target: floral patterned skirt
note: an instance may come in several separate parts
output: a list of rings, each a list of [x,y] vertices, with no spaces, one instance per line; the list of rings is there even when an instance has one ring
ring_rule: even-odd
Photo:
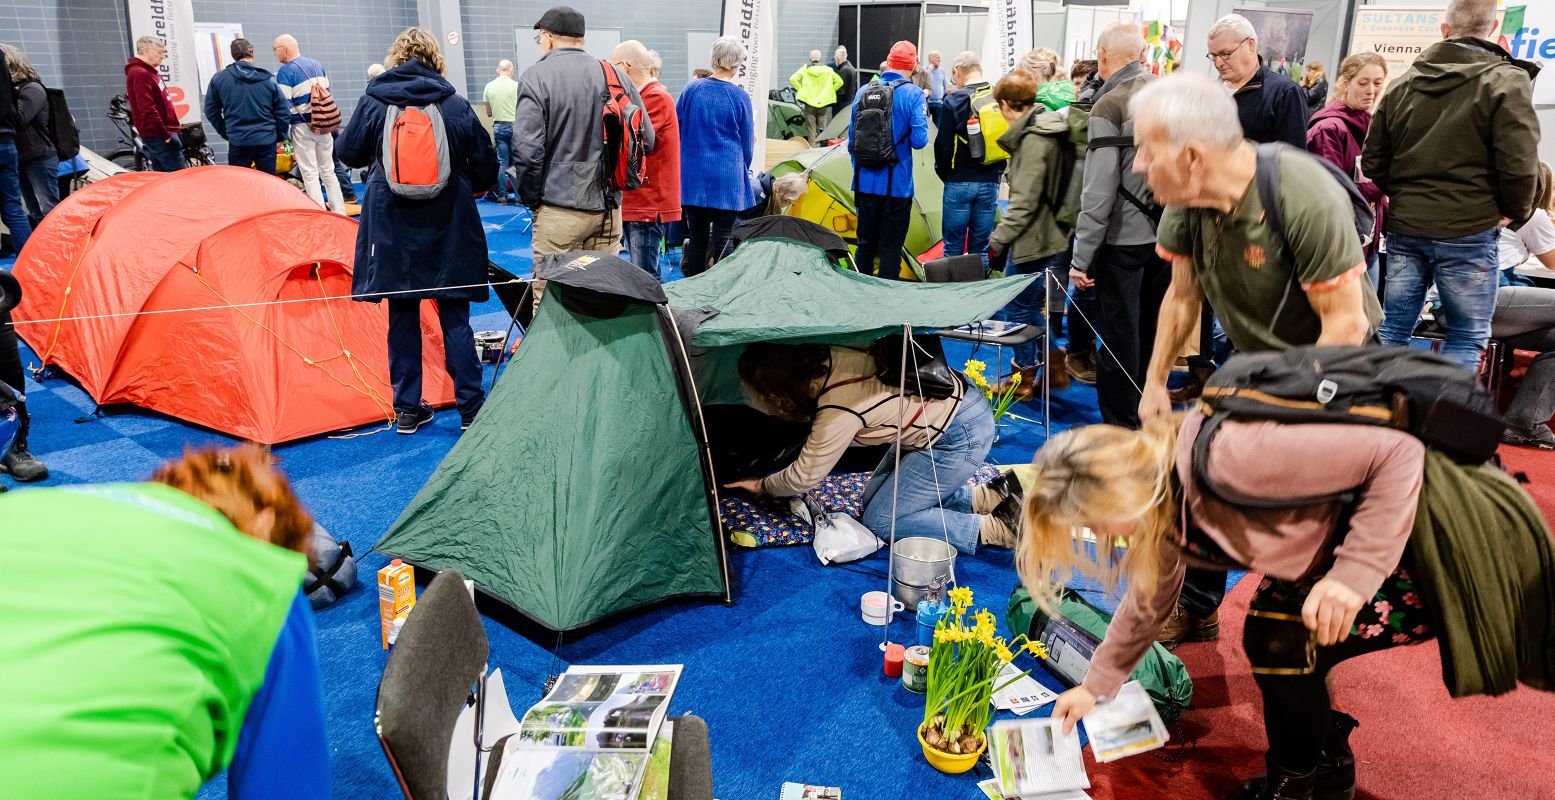
[[[1380,647],[1419,643],[1434,636],[1427,610],[1416,589],[1406,557],[1405,561],[1386,578],[1370,602],[1360,610],[1349,634],[1365,642],[1374,641]],[[1295,582],[1264,577],[1250,603],[1253,609],[1299,615],[1308,593],[1322,576],[1318,575]]]

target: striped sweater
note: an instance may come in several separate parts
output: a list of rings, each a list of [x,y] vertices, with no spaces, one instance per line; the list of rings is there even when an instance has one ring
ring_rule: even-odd
[[[810,432],[794,464],[760,481],[763,492],[778,497],[799,495],[817,486],[835,466],[850,444],[879,445],[896,441],[898,417],[904,415],[906,423],[902,441],[905,449],[926,449],[934,443],[958,411],[965,386],[958,383],[958,396],[943,400],[927,400],[914,396],[907,396],[904,412],[896,387],[888,386],[875,377],[876,365],[872,355],[862,350],[832,346],[830,371],[824,381]]]
[[[299,57],[283,65],[276,75],[276,80],[290,107],[291,114],[290,121],[292,125],[305,124],[311,120],[310,102],[313,86],[318,85],[328,89],[329,83],[326,72],[320,63],[308,57]]]

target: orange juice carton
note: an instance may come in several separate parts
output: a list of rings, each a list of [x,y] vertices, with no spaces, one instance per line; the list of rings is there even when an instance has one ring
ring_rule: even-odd
[[[393,631],[396,618],[406,615],[415,606],[416,596],[413,566],[404,563],[399,559],[393,559],[390,564],[378,571],[378,592],[379,598],[382,645],[385,650],[389,649],[391,631]]]

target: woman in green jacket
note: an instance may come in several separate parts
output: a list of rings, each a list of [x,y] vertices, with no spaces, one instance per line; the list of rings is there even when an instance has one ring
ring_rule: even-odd
[[[1001,78],[992,93],[1010,127],[998,142],[1011,155],[1005,177],[1009,187],[1009,204],[990,239],[990,264],[1008,255],[1007,275],[1043,274],[1005,307],[1001,315],[1008,321],[1042,326],[1046,292],[1049,286],[1062,293],[1068,269],[1069,237],[1059,226],[1054,202],[1059,186],[1059,139],[1068,135],[1067,121],[1063,115],[1047,110],[1036,102],[1040,78],[1034,73],[1019,69]],[[1036,340],[1015,347],[1013,368],[1022,375],[1017,391],[1021,400],[1033,398],[1039,360]],[[1054,371],[1049,376],[1049,386],[1067,386],[1068,378],[1062,357],[1046,359]]]

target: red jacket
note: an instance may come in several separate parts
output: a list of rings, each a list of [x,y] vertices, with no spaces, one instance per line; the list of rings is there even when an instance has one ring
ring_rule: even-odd
[[[680,141],[675,102],[661,83],[654,80],[639,90],[654,133],[655,147],[647,158],[647,180],[640,188],[623,194],[622,220],[633,222],[668,222],[681,220]]]
[[[1356,175],[1363,146],[1373,115],[1368,111],[1351,109],[1338,100],[1315,113],[1310,120],[1307,136],[1307,148],[1310,152],[1335,164],[1353,179]],[[1384,230],[1388,199],[1374,182],[1356,183],[1363,197],[1374,206],[1376,216],[1375,237],[1365,250],[1367,256],[1379,251],[1381,236]]]
[[[162,85],[161,78],[156,68],[136,57],[130,57],[125,67],[126,91],[131,112],[131,123],[142,139],[164,141],[179,132],[178,118],[172,103]]]

